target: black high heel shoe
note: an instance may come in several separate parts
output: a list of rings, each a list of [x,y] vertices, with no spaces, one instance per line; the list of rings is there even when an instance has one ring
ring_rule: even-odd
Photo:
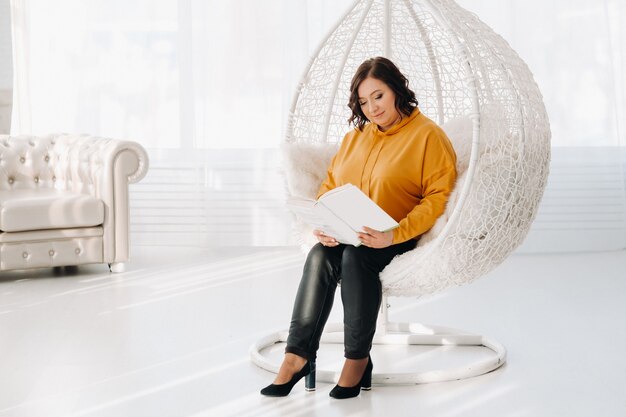
[[[315,391],[315,374],[316,368],[315,361],[309,360],[300,371],[293,375],[289,382],[282,384],[271,384],[260,391],[261,395],[276,397],[283,397],[288,395],[296,383],[305,376],[305,387],[306,391]]]
[[[368,359],[368,363],[361,379],[359,383],[352,387],[342,387],[337,384],[330,392],[329,395],[334,398],[339,399],[344,399],[351,398],[355,397],[359,395],[361,389],[367,391],[371,390],[371,381],[373,366],[371,355]]]

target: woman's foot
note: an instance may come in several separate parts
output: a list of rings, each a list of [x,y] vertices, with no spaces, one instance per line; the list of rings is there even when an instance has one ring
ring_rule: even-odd
[[[299,356],[292,353],[286,353],[278,373],[273,383],[274,384],[283,384],[289,382],[293,376],[303,368],[308,361],[304,358]]]
[[[338,384],[330,391],[329,395],[334,398],[341,399],[352,398],[358,396],[361,390],[367,390],[371,389],[371,381],[373,365],[370,357],[359,360],[346,359]]]
[[[369,358],[365,358],[357,360],[351,359],[346,359],[338,382],[338,385],[342,387],[352,387],[358,384],[364,374],[366,368],[368,364]]]
[[[283,397],[288,395],[294,386],[300,379],[305,378],[305,387],[307,391],[315,391],[315,361],[309,361],[291,354],[286,354],[284,361],[274,383],[260,390],[262,395],[274,397]],[[304,366],[298,365],[304,360]]]

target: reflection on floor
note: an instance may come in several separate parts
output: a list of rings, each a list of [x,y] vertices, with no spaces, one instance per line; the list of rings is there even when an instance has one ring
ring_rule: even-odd
[[[304,257],[294,248],[222,248],[209,250],[138,247],[125,273],[110,275],[105,265],[1,273],[0,287],[0,417],[109,416],[440,416],[518,417],[523,416],[626,416],[626,355],[626,325],[626,252],[586,254],[514,256],[476,283],[422,299],[391,299],[390,318],[395,321],[445,325],[487,335],[506,345],[509,361],[496,372],[467,380],[434,384],[393,387],[378,386],[354,399],[339,401],[327,397],[332,385],[319,382],[317,392],[305,393],[302,381],[288,398],[262,398],[257,390],[271,382],[274,376],[250,363],[248,352],[250,345],[262,336],[287,327]],[[407,369],[423,370],[462,363],[463,359],[490,353],[479,348],[375,347],[372,354],[377,372]],[[326,369],[339,370],[343,361],[341,344],[322,347],[318,364]],[[278,344],[264,352],[271,358],[280,361],[282,346]],[[340,322],[342,314],[339,294],[330,321]]]

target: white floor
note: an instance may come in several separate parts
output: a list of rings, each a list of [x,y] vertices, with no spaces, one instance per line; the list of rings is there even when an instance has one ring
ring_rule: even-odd
[[[447,325],[488,335],[507,346],[508,362],[495,372],[468,380],[424,385],[386,387],[378,386],[354,399],[339,401],[327,397],[332,385],[319,382],[317,392],[305,393],[302,381],[287,398],[263,398],[257,392],[274,378],[249,361],[248,348],[259,337],[288,326],[292,303],[304,257],[294,248],[250,248],[237,252],[228,248],[205,250],[137,248],[126,273],[111,275],[103,264],[72,269],[0,273],[0,417],[67,416],[389,416],[479,416],[483,417],[560,416],[626,416],[626,252],[566,255],[514,256],[484,278],[470,285],[425,299],[391,299],[391,320]],[[422,370],[457,362],[467,355],[486,355],[489,351],[424,348],[375,348],[372,354],[376,372],[411,367]],[[343,359],[340,345],[322,348],[318,366],[339,371]],[[341,321],[341,305],[338,298],[330,321]],[[281,345],[267,351],[268,356],[280,358]]]

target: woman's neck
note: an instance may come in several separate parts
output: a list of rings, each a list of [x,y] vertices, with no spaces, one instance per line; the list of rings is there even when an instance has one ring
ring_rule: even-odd
[[[402,114],[399,114],[398,118],[389,126],[386,128],[384,128],[379,125],[378,126],[379,130],[383,132],[384,132],[390,129],[394,126],[401,122],[402,118]]]

